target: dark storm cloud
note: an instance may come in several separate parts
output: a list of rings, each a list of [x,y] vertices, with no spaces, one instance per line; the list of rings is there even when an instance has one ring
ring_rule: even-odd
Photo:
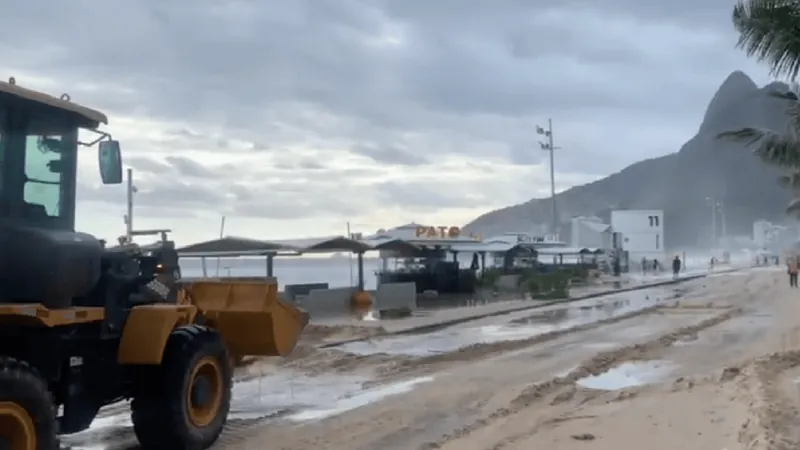
[[[719,83],[745,60],[733,47],[735,41],[729,22],[730,0],[635,2],[631,0],[546,2],[538,0],[273,0],[262,2],[239,0],[107,1],[74,0],[70,2],[7,2],[0,5],[0,43],[6,68],[53,79],[76,99],[132,117],[149,116],[193,125],[175,125],[153,141],[168,149],[195,149],[221,155],[245,152],[288,155],[275,166],[297,171],[298,187],[331,207],[319,211],[348,211],[350,203],[316,194],[320,183],[301,180],[336,176],[326,168],[331,161],[293,153],[292,148],[342,148],[387,165],[425,166],[450,153],[465,159],[503,158],[518,165],[544,162],[534,130],[551,116],[556,119],[559,168],[577,173],[608,173],[637,160],[673,151],[694,132],[705,107]],[[176,188],[161,199],[186,203],[199,192],[223,207],[266,212],[270,207],[244,200],[235,189],[200,187],[192,193]],[[241,169],[224,171],[187,156],[173,155],[166,162],[182,176],[214,180],[230,185],[244,176]],[[426,187],[383,184],[374,191],[405,202],[471,204],[439,193],[424,195]],[[295,217],[286,209],[317,210],[295,199],[284,206],[272,205],[278,216]],[[130,157],[125,160],[139,170],[156,173],[165,167]],[[255,190],[257,198],[288,187],[285,183]]]
[[[574,23],[590,14],[562,9],[561,4],[512,0],[489,2],[470,0],[379,2],[343,0],[326,2],[285,0],[262,3],[239,1],[124,2],[115,0],[100,3],[81,0],[40,9],[35,2],[6,4],[0,7],[0,35],[8,47],[15,41],[12,61],[32,69],[73,73],[77,77],[128,86],[141,96],[132,106],[154,114],[197,118],[229,124],[258,122],[260,109],[284,102],[305,101],[341,114],[388,116],[382,121],[425,121],[427,117],[416,114],[424,107],[451,112],[489,112],[512,115],[566,111],[571,108],[647,102],[637,84],[621,78],[612,86],[602,73],[617,62],[632,64],[626,69],[633,78],[638,70],[634,63],[644,55],[625,41],[600,43],[600,53],[619,56],[592,61],[585,58],[598,56],[597,44],[582,38],[582,23]],[[585,69],[584,83],[547,90],[554,77]],[[634,24],[639,13],[649,16],[655,8],[612,2],[611,12],[624,12]],[[728,11],[722,2],[712,10],[718,13],[712,26],[727,24]],[[380,45],[394,33],[403,41],[403,46]],[[19,43],[17,29],[26,29],[26,39]],[[634,42],[636,29],[627,38]],[[81,27],[91,32],[75,33]]]

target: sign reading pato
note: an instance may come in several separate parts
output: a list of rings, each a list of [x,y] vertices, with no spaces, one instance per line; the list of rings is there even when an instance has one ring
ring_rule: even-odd
[[[446,239],[459,238],[461,235],[461,231],[459,227],[453,226],[418,226],[416,229],[416,237],[433,238]]]

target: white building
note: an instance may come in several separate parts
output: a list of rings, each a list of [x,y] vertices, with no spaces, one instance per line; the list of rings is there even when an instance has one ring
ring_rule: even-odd
[[[611,214],[611,227],[613,231],[621,233],[622,241],[622,249],[628,252],[629,261],[637,262],[644,258],[651,260],[655,259],[664,262],[666,258],[664,246],[664,223],[662,210],[613,210]]]
[[[799,237],[796,229],[791,229],[786,226],[774,224],[765,220],[759,220],[753,223],[753,243],[758,250],[772,250],[776,251],[797,241]]]
[[[765,220],[759,220],[753,223],[753,241],[757,249],[769,249],[777,244],[786,227],[774,224]]]
[[[611,226],[603,222],[600,218],[592,216],[588,217],[582,216],[571,218],[570,225],[570,246],[576,248],[594,248],[607,249],[611,248],[611,238],[612,240]]]

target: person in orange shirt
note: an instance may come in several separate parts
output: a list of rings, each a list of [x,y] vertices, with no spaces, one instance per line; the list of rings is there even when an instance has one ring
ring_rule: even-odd
[[[791,287],[798,287],[798,265],[797,258],[791,257],[793,258],[787,258],[788,269],[789,281]]]

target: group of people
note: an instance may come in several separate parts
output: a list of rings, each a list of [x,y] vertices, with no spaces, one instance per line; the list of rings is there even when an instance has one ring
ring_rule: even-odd
[[[654,259],[651,264],[646,258],[643,258],[641,262],[642,271],[645,273],[651,268],[654,273],[657,273],[661,271],[661,266],[658,260]],[[682,261],[679,255],[676,255],[672,261],[672,265],[673,279],[677,279],[682,268]]]
[[[658,260],[654,259],[650,261],[643,257],[641,261],[641,268],[644,275],[649,271],[656,273],[661,272],[661,266]]]

